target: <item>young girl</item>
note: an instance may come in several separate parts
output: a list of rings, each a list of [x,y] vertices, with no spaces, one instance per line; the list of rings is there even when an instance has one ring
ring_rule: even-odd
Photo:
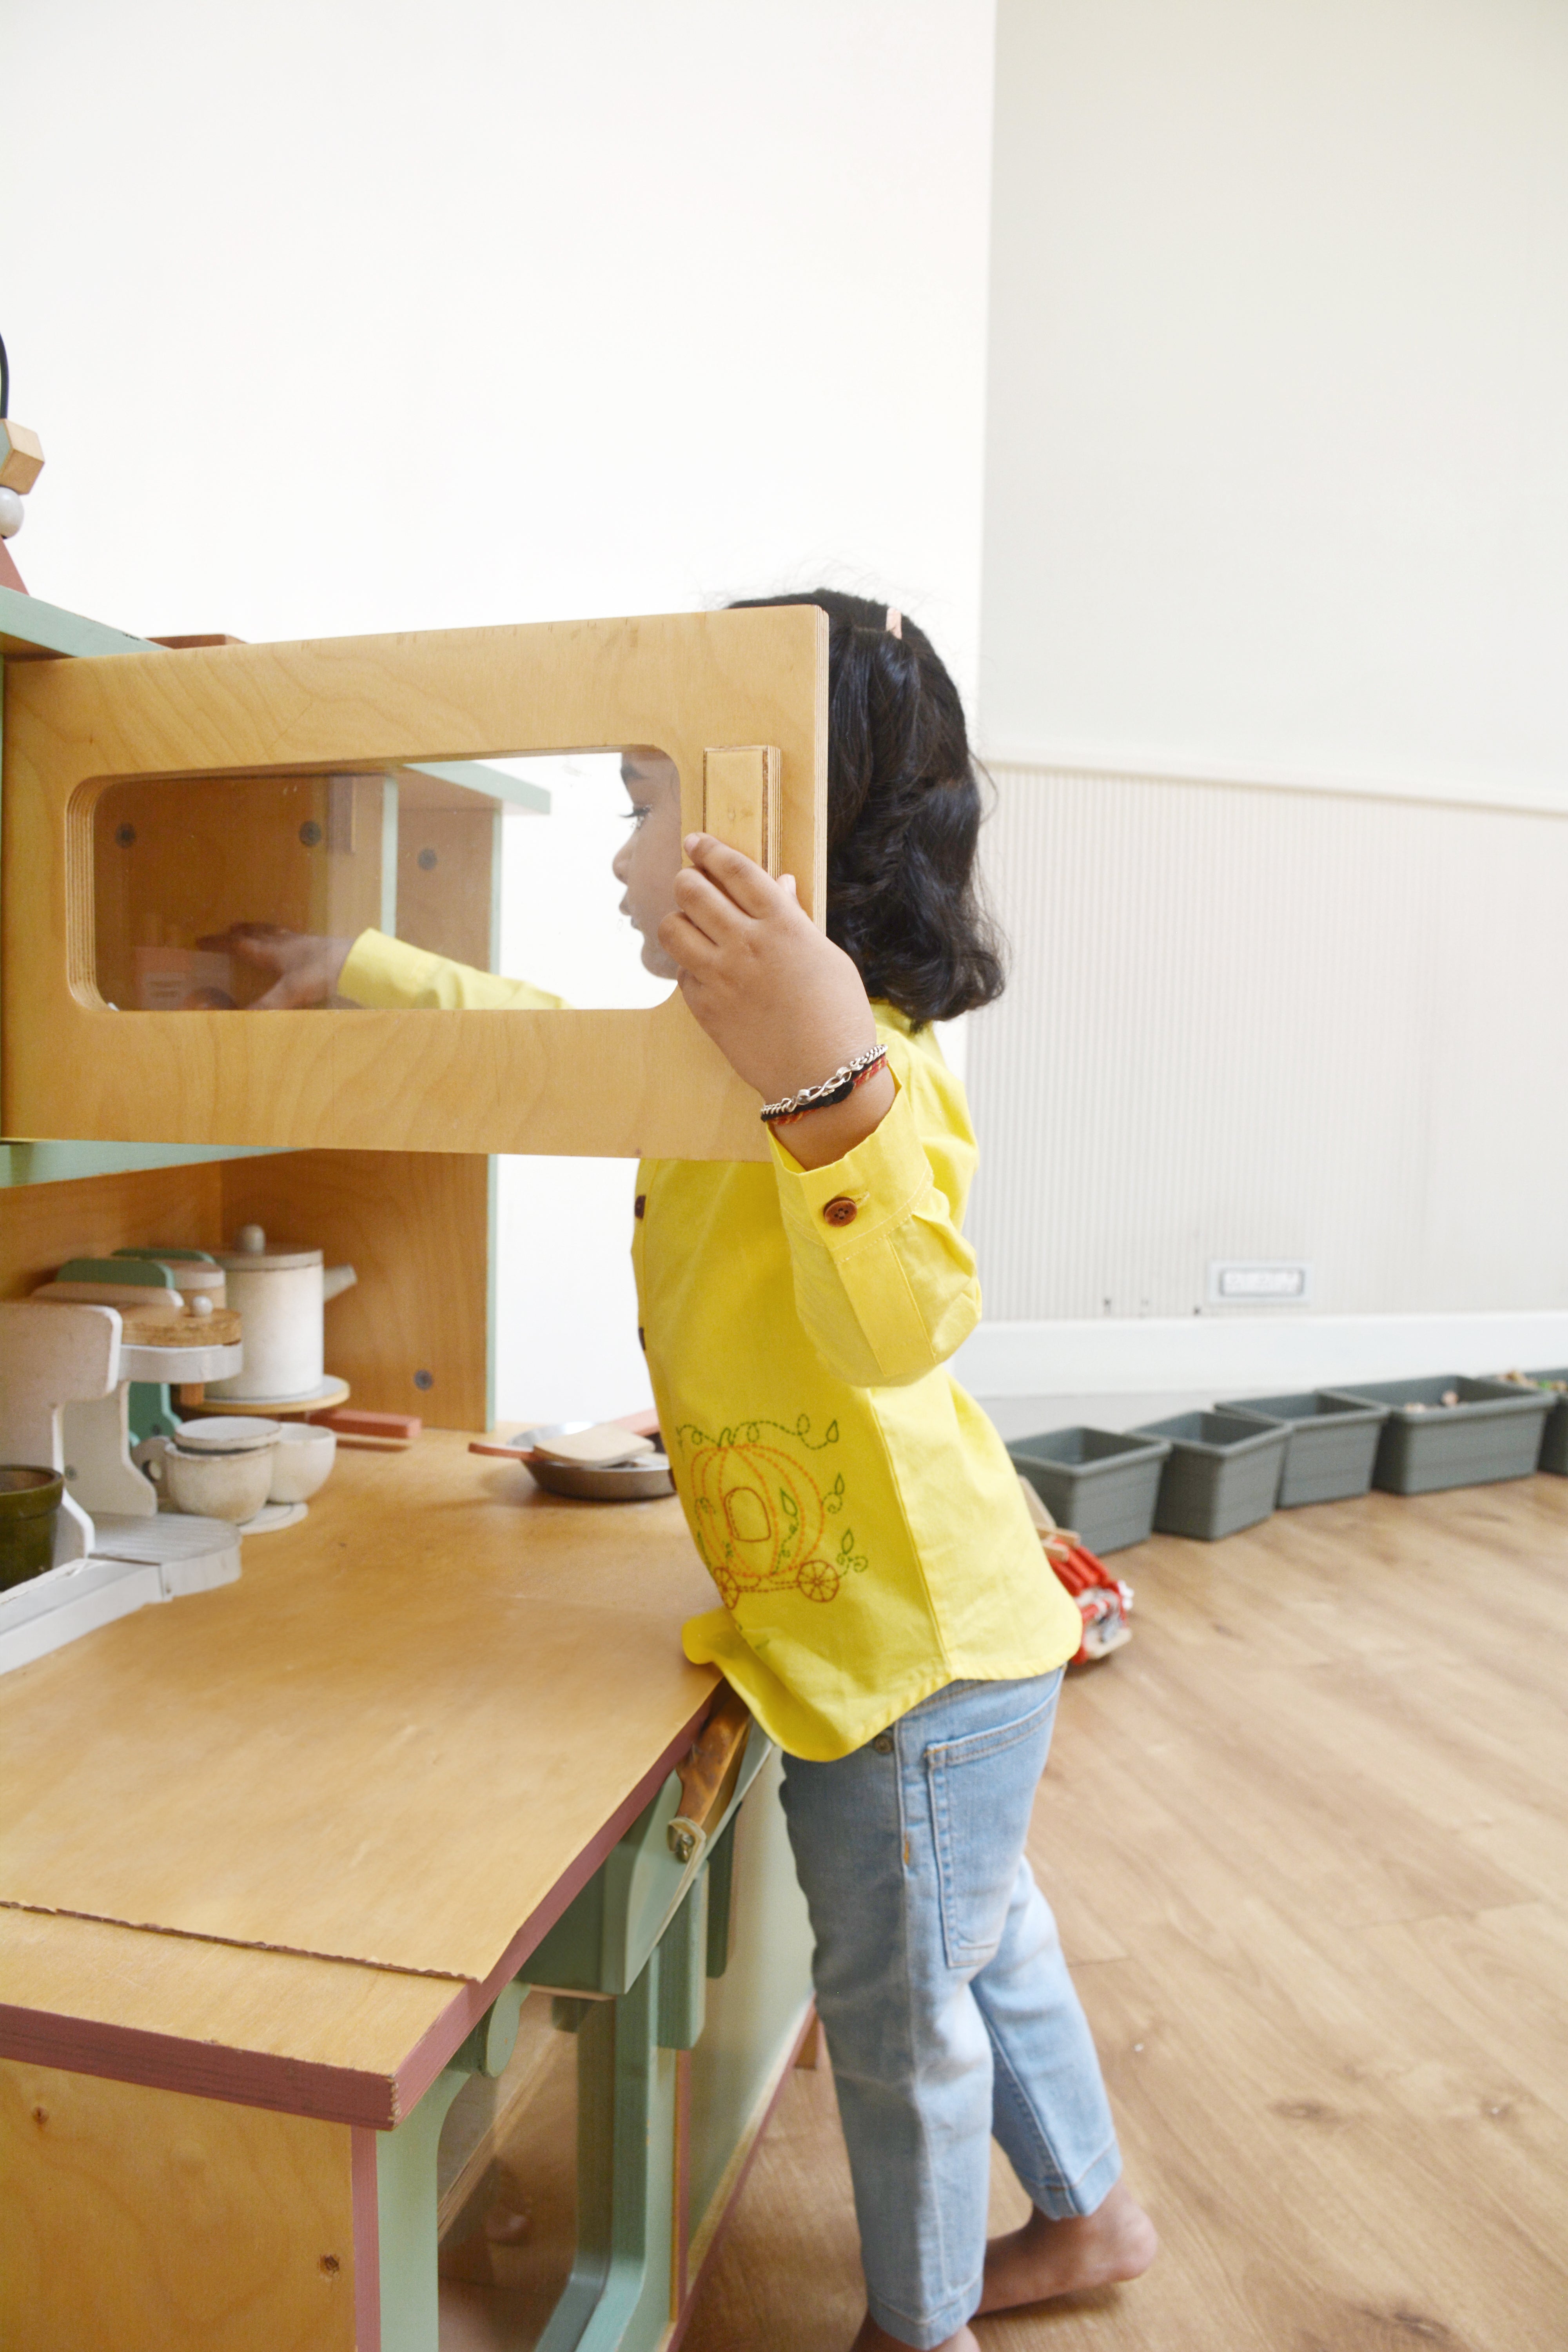
[[[645,1162],[638,1175],[634,1245],[642,1337],[679,1496],[723,1604],[685,1627],[687,1655],[716,1664],[784,1751],[784,1809],[815,1935],[814,1978],[848,2147],[869,2307],[856,2345],[978,2352],[970,2317],[1137,2276],[1154,2257],[1154,2231],[1126,2189],[1093,2044],[1023,1848],[1066,1661],[1079,1646],[1080,1618],[1046,1566],[997,1433],[942,1367],[980,1317],[974,1261],[960,1230],[976,1152],[961,1086],[944,1066],[929,1024],[993,1000],[1003,978],[973,880],[981,803],[957,692],[922,632],[879,605],[824,590],[807,598],[830,616],[827,937],[801,910],[793,887],[707,835],[680,836],[679,776],[659,754],[635,751],[623,763],[636,828],[614,864],[648,969],[676,979],[693,1014],[765,1105],[769,1163]],[[367,932],[351,945],[241,928],[230,943],[277,975],[265,1002],[497,1006],[556,1001]],[[1025,2228],[986,2247],[989,2142],[995,2136],[1037,2209]]]

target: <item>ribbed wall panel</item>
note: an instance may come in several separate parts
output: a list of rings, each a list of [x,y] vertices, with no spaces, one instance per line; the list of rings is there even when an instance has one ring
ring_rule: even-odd
[[[1317,1312],[1387,1313],[1568,1306],[1568,819],[1509,811],[994,766],[1000,804],[983,838],[991,894],[1012,942],[1012,982],[1001,1003],[970,1022],[967,1073],[983,1151],[969,1230],[979,1247],[988,1318],[1205,1312],[1211,1259],[1309,1259]]]

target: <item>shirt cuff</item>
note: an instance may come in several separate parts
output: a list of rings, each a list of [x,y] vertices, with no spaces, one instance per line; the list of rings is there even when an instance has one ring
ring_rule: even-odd
[[[896,1099],[878,1128],[837,1161],[810,1171],[802,1169],[771,1129],[769,1139],[786,1227],[802,1236],[808,1234],[836,1255],[858,1248],[904,1219],[932,1183],[931,1164],[918,1133],[909,1097],[895,1076]]]

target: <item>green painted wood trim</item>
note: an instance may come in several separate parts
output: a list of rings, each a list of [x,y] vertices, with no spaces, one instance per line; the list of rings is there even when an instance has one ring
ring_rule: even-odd
[[[147,640],[51,604],[29,594],[0,586],[0,654],[40,652],[68,656],[89,657],[163,650]]]
[[[381,2301],[380,2352],[438,2352],[438,2231],[437,2156],[442,2127],[457,2094],[474,2072],[497,2078],[503,2071],[515,2046],[521,2006],[530,1987],[519,1979],[506,1987],[411,2112],[394,2130],[378,2136],[376,2150],[378,2246]]]
[[[757,2099],[792,2051],[809,2002],[809,1940],[778,1808],[776,1752],[759,1739],[760,1845],[742,1872],[757,1915],[744,1920],[736,1984],[710,1987],[707,1872],[700,1873],[631,1985],[612,2000],[552,2000],[552,2020],[576,2034],[578,2234],[572,2273],[538,2345],[538,2352],[654,2352],[668,2340],[675,2200],[680,2190],[676,2169],[677,2050],[695,2048],[693,2119],[713,2137],[693,2151],[698,2211],[724,2174],[742,2131],[754,2126]],[[405,2121],[376,2141],[383,2352],[438,2352],[437,2148],[447,2113],[469,2070],[500,2074],[511,2053],[526,1982],[507,1989]],[[657,1799],[633,1830],[634,1847],[646,1855],[666,1816]],[[720,2049],[704,2066],[705,2011],[721,2002]],[[597,1945],[604,1920],[579,1921],[585,1953]],[[541,1946],[531,1958],[529,1975],[554,1981]],[[616,1874],[609,1857],[595,1875],[614,1901]]]
[[[668,2339],[675,2168],[676,2057],[658,2046],[660,1955],[657,1950],[630,1990],[612,2002],[593,2003],[578,2028],[578,2244],[573,2273],[538,2344],[538,2352],[648,2352]]]
[[[658,1947],[658,2042],[662,2050],[690,2051],[700,2040],[705,2022],[709,1929],[709,1872],[700,1872]]]
[[[393,2130],[377,2136],[376,2158],[381,2322],[380,2352],[438,2352],[438,2253],[437,2164],[440,2132],[449,2107],[468,2077],[468,2068],[446,2068],[424,2093],[410,2115]]]
[[[155,1260],[142,1258],[121,1260],[114,1256],[104,1258],[84,1256],[68,1260],[58,1270],[54,1279],[66,1282],[110,1283],[169,1291],[177,1290],[174,1279],[169,1269]]]
[[[191,1146],[123,1142],[51,1140],[0,1143],[0,1188],[70,1181],[85,1177],[274,1155],[280,1147]]]
[[[477,761],[450,762],[412,761],[404,763],[413,771],[455,785],[505,800],[520,809],[539,814],[550,814],[552,795],[546,789]]]
[[[732,1851],[730,1897],[735,1915],[734,1949],[707,1984],[703,2032],[690,2055],[689,2082],[689,2227],[694,2237],[707,2220],[737,2147],[754,2125],[802,2029],[811,2001],[813,1939],[780,1802],[781,1762],[775,1752],[759,1775],[748,1801],[746,1835]]]
[[[170,1384],[131,1382],[128,1388],[128,1426],[132,1444],[140,1444],[155,1434],[174,1438],[178,1433],[179,1421],[173,1412]]]

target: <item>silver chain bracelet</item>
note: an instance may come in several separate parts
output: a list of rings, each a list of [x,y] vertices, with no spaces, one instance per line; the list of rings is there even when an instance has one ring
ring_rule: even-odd
[[[763,1106],[759,1115],[763,1121],[771,1125],[790,1121],[815,1108],[826,1107],[847,1098],[887,1057],[887,1046],[879,1044],[867,1049],[837,1070],[826,1079],[772,1104]]]

